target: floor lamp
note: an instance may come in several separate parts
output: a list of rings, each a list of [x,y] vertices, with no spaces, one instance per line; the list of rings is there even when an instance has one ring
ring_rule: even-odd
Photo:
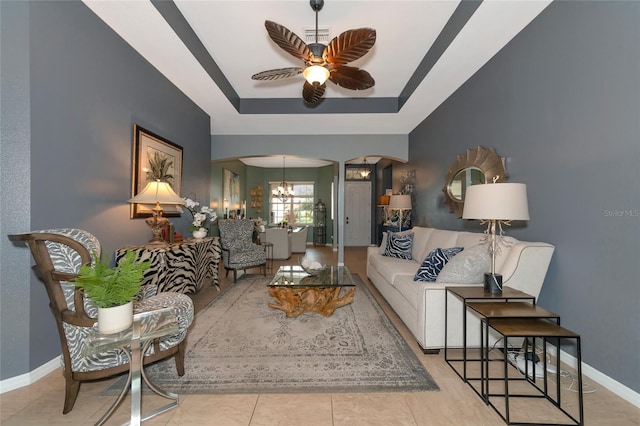
[[[398,231],[402,231],[403,213],[406,210],[411,210],[412,208],[411,200],[411,196],[407,194],[400,195],[391,195],[389,206],[389,210],[398,210],[400,211],[398,223]]]
[[[489,243],[489,251],[491,255],[491,273],[485,273],[484,290],[489,293],[498,294],[502,293],[502,275],[495,272],[496,256],[500,249],[499,244],[502,243],[503,225],[509,225],[514,220],[529,220],[528,204],[525,184],[517,183],[491,183],[487,184],[472,185],[466,189],[462,219],[478,219],[483,224],[488,223],[486,232]]]

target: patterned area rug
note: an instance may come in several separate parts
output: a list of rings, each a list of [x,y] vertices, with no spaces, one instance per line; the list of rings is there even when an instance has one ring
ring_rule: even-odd
[[[304,314],[296,318],[287,318],[283,312],[266,306],[272,300],[267,291],[268,278],[260,276],[246,276],[230,287],[198,314],[189,333],[185,361],[186,374],[182,377],[177,376],[173,359],[160,362],[147,368],[147,374],[153,383],[164,389],[181,394],[262,393],[386,392],[429,391],[440,389],[384,313],[359,277],[354,275],[357,286],[354,302],[338,309],[328,318],[313,314]],[[111,393],[124,384],[123,378],[110,387]]]

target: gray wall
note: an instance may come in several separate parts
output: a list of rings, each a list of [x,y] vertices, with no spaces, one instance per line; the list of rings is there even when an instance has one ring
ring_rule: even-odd
[[[29,339],[24,337],[29,336],[29,320],[15,321],[29,315],[29,310],[31,294],[29,282],[30,259],[21,251],[14,250],[5,236],[9,231],[29,228],[31,211],[30,196],[30,146],[27,142],[30,138],[30,104],[28,79],[24,77],[29,75],[29,30],[28,19],[29,7],[27,2],[9,4],[0,1],[0,94],[0,236],[0,378],[12,376],[18,373],[29,371]],[[5,59],[11,57],[11,62]]]
[[[640,332],[640,296],[638,255],[640,242],[640,129],[640,48],[639,2],[554,2],[531,24],[409,135],[409,169],[417,169],[417,222],[441,228],[480,230],[478,223],[466,223],[448,212],[441,190],[449,167],[457,155],[477,146],[493,147],[506,160],[510,181],[527,183],[531,221],[505,232],[520,239],[547,241],[557,246],[539,301],[541,306],[561,314],[563,325],[581,334],[583,341],[583,361],[635,391],[640,391]]]
[[[57,334],[44,289],[30,272],[31,258],[26,246],[12,245],[6,238],[7,234],[54,227],[74,227],[86,229],[100,239],[104,250],[111,255],[115,249],[126,244],[139,244],[150,240],[151,232],[142,219],[130,220],[127,199],[131,197],[131,168],[133,124],[135,123],[184,147],[182,193],[197,192],[208,204],[210,167],[210,118],[80,2],[0,2],[2,29],[2,149],[0,157],[2,168],[2,195],[0,312],[2,321],[0,379],[17,376],[30,371],[52,359],[60,352]],[[179,231],[186,231],[189,222],[187,217],[172,219]]]

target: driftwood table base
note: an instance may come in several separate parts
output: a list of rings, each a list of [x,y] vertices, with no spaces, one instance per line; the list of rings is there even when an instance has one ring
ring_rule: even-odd
[[[342,287],[270,287],[269,292],[273,297],[275,303],[269,303],[268,306],[272,308],[282,310],[289,317],[296,317],[306,312],[316,313],[327,317],[332,315],[337,308],[344,306],[353,302],[355,287],[351,287],[344,295],[340,295]]]

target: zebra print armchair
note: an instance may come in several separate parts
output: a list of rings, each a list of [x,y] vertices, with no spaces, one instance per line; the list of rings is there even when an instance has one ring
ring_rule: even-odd
[[[127,371],[129,367],[129,360],[123,349],[116,349],[90,356],[83,356],[84,341],[97,319],[97,306],[71,283],[82,265],[94,263],[94,253],[101,257],[101,247],[99,242],[91,233],[78,229],[52,229],[8,236],[11,241],[23,241],[28,245],[35,260],[34,270],[39,279],[44,283],[50,302],[50,306],[56,321],[62,349],[61,362],[65,379],[65,398],[63,415],[72,410],[78,394],[81,382],[109,377]],[[179,328],[179,333],[154,340],[149,347],[144,358],[145,365],[174,355],[177,371],[180,376],[184,375],[184,358],[187,330],[193,320],[194,312],[192,300],[187,296],[177,293],[162,293],[157,295],[139,300],[134,303],[134,313],[142,312],[163,307],[173,307],[176,311]]]
[[[222,249],[223,264],[228,275],[229,270],[233,270],[233,281],[235,284],[237,277],[237,270],[244,270],[255,267],[261,267],[265,276],[266,274],[266,252],[263,246],[253,243],[253,222],[248,219],[219,219],[218,224],[220,235],[220,241]]]

